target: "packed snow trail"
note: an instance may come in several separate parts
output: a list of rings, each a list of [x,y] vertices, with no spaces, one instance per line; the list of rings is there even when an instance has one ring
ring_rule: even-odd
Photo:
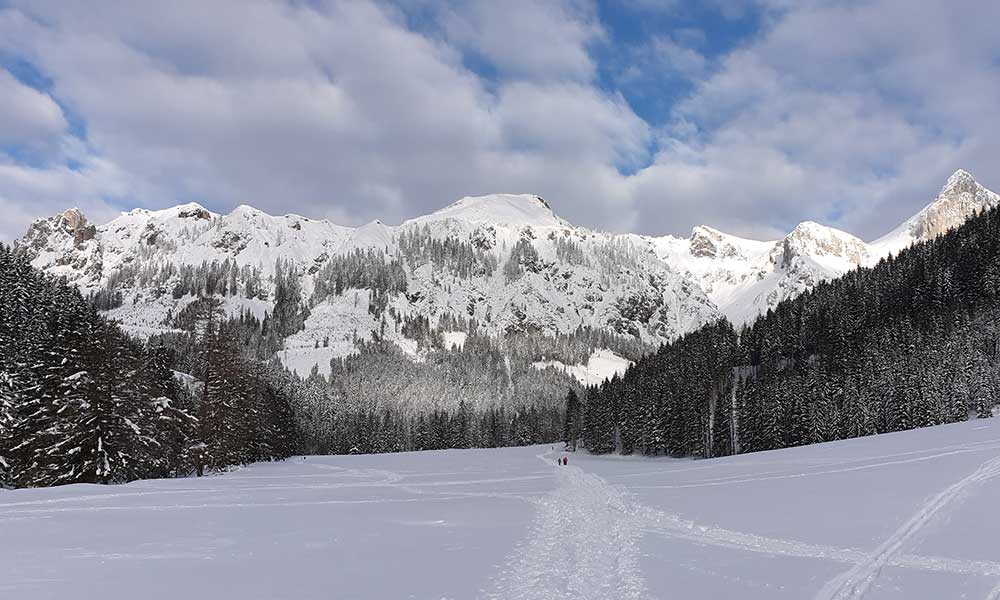
[[[816,596],[816,600],[856,600],[864,597],[882,570],[900,551],[903,545],[962,493],[967,488],[977,483],[1000,475],[1000,457],[995,457],[983,463],[976,471],[942,491],[925,504],[884,542],[867,558],[827,583]],[[996,598],[995,590],[989,594],[989,598]]]
[[[492,600],[600,600],[611,598],[637,600],[649,598],[639,564],[638,540],[641,535],[640,525],[622,493],[596,475],[586,473],[578,467],[570,465],[556,467],[558,488],[538,501],[538,513],[528,541],[521,544],[508,559],[505,567],[496,582],[496,590],[486,597]],[[553,464],[547,453],[537,456],[549,464]]]

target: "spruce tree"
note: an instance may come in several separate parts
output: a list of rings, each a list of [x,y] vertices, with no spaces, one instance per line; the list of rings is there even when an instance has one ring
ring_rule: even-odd
[[[571,387],[567,393],[566,400],[563,433],[563,441],[567,448],[574,452],[577,450],[577,445],[581,432],[582,427],[581,418],[582,418],[580,402],[576,391]]]

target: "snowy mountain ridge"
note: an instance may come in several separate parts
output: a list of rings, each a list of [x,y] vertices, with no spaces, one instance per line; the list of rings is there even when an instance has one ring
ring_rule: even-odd
[[[260,318],[270,307],[269,293],[278,260],[291,265],[300,279],[304,298],[311,306],[305,329],[288,339],[281,358],[301,373],[317,364],[325,371],[331,358],[355,353],[359,342],[379,337],[394,342],[404,351],[420,359],[420,343],[406,327],[414,319],[426,319],[435,327],[444,319],[460,329],[474,326],[481,333],[499,337],[514,333],[567,334],[584,327],[636,338],[650,345],[669,340],[718,317],[718,312],[696,283],[656,257],[643,237],[595,232],[567,224],[538,196],[498,195],[463,199],[435,213],[391,227],[376,221],[355,229],[295,215],[273,216],[244,205],[222,216],[193,203],[156,211],[135,209],[101,226],[92,225],[76,209],[33,223],[18,245],[32,256],[34,266],[67,279],[86,293],[113,290],[123,297],[107,314],[133,333],[145,335],[172,330],[171,318],[196,298],[190,283],[202,291],[211,279],[211,293],[221,294],[231,315],[248,309]],[[386,266],[405,277],[405,286],[348,280]]]
[[[232,314],[248,309],[260,316],[271,307],[266,295],[278,260],[291,264],[300,278],[305,300],[314,300],[305,330],[289,338],[283,358],[300,371],[355,351],[357,340],[371,339],[377,330],[411,354],[419,355],[419,345],[404,333],[406,319],[421,317],[436,325],[445,317],[473,323],[482,332],[498,336],[510,333],[570,333],[581,327],[610,331],[652,344],[668,341],[724,314],[737,325],[818,284],[960,225],[975,212],[1000,205],[1000,197],[977,183],[966,171],[955,172],[936,199],[891,233],[869,244],[844,231],[806,221],[780,240],[759,241],[736,237],[706,226],[695,227],[688,238],[612,234],[576,227],[557,216],[540,196],[504,194],[464,198],[433,213],[391,227],[378,221],[354,228],[295,215],[273,216],[243,204],[226,215],[216,214],[193,202],[161,210],[134,209],[101,226],[92,225],[77,208],[33,223],[18,244],[33,257],[33,266],[66,278],[87,293],[113,287],[124,299],[107,313],[133,332],[145,335],[171,329],[170,317],[195,297],[178,287],[179,270],[203,268],[213,262],[231,267],[226,305]],[[318,282],[343,266],[337,262],[360,252],[383,256],[380,262],[398,264],[405,277],[405,289],[392,291],[387,299],[362,284],[335,295],[315,296]],[[263,293],[251,292],[250,279],[260,277]],[[391,322],[384,326],[386,308]]]
[[[959,226],[976,213],[1000,206],[1000,196],[979,184],[967,171],[958,170],[948,180],[935,199],[912,217],[888,234],[868,243],[846,232],[810,221],[801,223],[781,240],[759,241],[739,238],[705,226],[694,227],[690,238],[663,237],[651,239],[658,257],[692,275],[719,310],[731,321],[737,324],[749,322],[783,300],[791,298],[813,287],[822,281],[838,277],[858,267],[872,266],[885,257],[896,254],[915,243],[928,240]]]

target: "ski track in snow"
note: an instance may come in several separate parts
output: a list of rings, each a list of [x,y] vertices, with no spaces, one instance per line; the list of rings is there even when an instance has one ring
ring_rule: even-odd
[[[882,570],[900,551],[903,545],[952,502],[967,488],[977,483],[1000,475],[1000,457],[995,457],[983,463],[976,471],[942,491],[925,504],[871,554],[848,570],[828,582],[816,596],[816,600],[856,600],[864,597]],[[998,591],[996,587],[987,598],[995,600]]]
[[[678,489],[708,487],[745,483],[752,483],[775,480],[790,479],[851,472],[926,461],[949,456],[981,451],[985,449],[1000,449],[1000,446],[984,448],[979,447],[960,449],[919,457],[832,469],[752,477],[730,477],[706,480],[695,483],[672,485],[632,486],[636,489]]]
[[[638,541],[641,535],[640,525],[623,494],[600,478],[575,466],[563,466],[556,469],[558,488],[537,501],[539,510],[532,535],[508,557],[505,568],[496,579],[497,589],[485,597],[491,600],[597,600],[611,598],[637,600],[650,598],[639,564]],[[547,453],[537,456],[552,465]]]
[[[969,560],[902,554],[902,546],[971,485],[1000,475],[1000,456],[986,461],[973,473],[936,495],[873,552],[769,537],[698,524],[667,512],[632,502],[626,494],[599,477],[574,466],[557,468],[558,488],[543,498],[523,498],[538,504],[539,511],[532,534],[511,554],[501,574],[496,578],[497,590],[485,597],[491,600],[535,599],[650,598],[638,562],[637,543],[642,534],[660,535],[691,542],[781,557],[809,558],[847,563],[852,567],[823,586],[816,600],[855,600],[862,599],[885,566],[964,575],[1000,577],[1000,562]],[[915,458],[879,462],[857,466],[752,479],[756,481],[843,472],[933,459],[970,452],[994,449],[990,442],[903,453],[896,455],[929,454]],[[747,478],[725,478],[706,484],[743,483]],[[1000,583],[988,595],[986,600],[1000,600]],[[547,452],[537,457],[552,464]]]
[[[803,465],[820,466],[828,468],[852,465],[859,465],[864,468],[869,468],[903,464],[910,461],[886,461],[890,459],[916,455],[931,455],[920,459],[923,460],[956,454],[951,450],[959,450],[959,454],[986,449],[1000,448],[1000,437],[981,441],[879,455],[852,458],[848,460],[815,458],[805,461],[782,461],[774,464],[779,465]],[[772,470],[756,473],[754,480],[743,476],[718,477],[701,480],[695,485],[722,483],[741,483],[749,481],[756,481],[771,475],[777,475],[781,478],[804,476],[811,474],[826,474],[832,471],[816,471],[804,473],[789,473],[785,470]],[[719,469],[718,465],[709,464],[700,466],[649,470],[617,475],[616,479],[621,479],[706,470]],[[641,486],[651,488],[662,489],[666,486]],[[831,472],[842,472],[838,469]],[[983,428],[971,428],[975,430]]]
[[[863,550],[822,545],[746,533],[710,526],[702,526],[668,513],[647,507],[637,507],[645,532],[689,541],[693,543],[716,546],[768,555],[831,560],[853,564],[862,563],[868,561],[868,554]],[[905,555],[897,555],[890,558],[886,565],[913,569],[969,575],[1000,576],[1000,563],[987,561],[973,561],[936,557]]]

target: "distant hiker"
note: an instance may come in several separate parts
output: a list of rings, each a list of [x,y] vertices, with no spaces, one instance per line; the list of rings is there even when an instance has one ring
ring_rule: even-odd
[[[562,460],[563,467],[564,466],[568,465],[568,457],[563,457]]]

